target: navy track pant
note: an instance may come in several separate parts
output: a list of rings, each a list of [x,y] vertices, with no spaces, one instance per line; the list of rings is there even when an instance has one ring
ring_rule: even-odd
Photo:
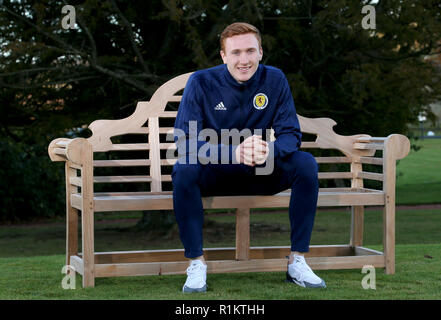
[[[291,231],[291,251],[308,252],[310,239],[314,221],[317,204],[318,190],[318,166],[313,156],[307,152],[297,151],[281,159],[274,158],[274,169],[271,175],[256,175],[254,167],[241,164],[182,164],[178,162],[174,165],[172,174],[174,211],[180,234],[181,240],[185,249],[185,257],[194,258],[203,255],[203,212],[202,197],[209,196],[248,195],[270,195],[292,188],[289,209],[289,216]]]

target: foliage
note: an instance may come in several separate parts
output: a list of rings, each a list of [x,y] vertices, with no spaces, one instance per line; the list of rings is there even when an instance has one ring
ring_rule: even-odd
[[[107,0],[60,1],[4,0],[0,6],[0,134],[13,140],[25,149],[41,148],[38,152],[43,158],[38,161],[39,170],[57,170],[54,164],[43,164],[46,147],[53,138],[63,136],[87,125],[97,118],[121,118],[131,114],[137,101],[148,100],[159,85],[175,75],[220,64],[218,36],[225,26],[236,21],[247,21],[257,26],[262,31],[264,56],[263,63],[276,66],[284,71],[290,83],[299,114],[311,117],[331,117],[338,123],[336,131],[342,134],[366,133],[375,136],[383,136],[392,133],[406,133],[408,123],[416,123],[418,113],[425,112],[432,118],[427,106],[441,97],[441,76],[435,61],[424,58],[440,53],[441,25],[441,2],[437,0],[381,0],[376,3],[376,30],[364,30],[361,25],[362,17],[361,8],[370,1],[264,0],[169,0],[135,1]],[[65,15],[61,11],[65,4],[74,5],[76,12],[76,29],[63,29],[61,23]]]
[[[64,201],[63,171],[61,168],[53,167],[41,153],[44,149],[40,146],[30,146],[20,143],[12,143],[7,140],[0,140],[0,158],[2,162],[0,169],[0,222],[15,222],[34,219],[52,217],[63,213]]]

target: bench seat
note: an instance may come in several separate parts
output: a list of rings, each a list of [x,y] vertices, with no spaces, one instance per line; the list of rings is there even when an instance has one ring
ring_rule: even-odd
[[[118,193],[95,193],[93,199],[95,212],[121,211],[142,210],[173,210],[172,192],[160,192],[153,194],[149,192],[136,192]],[[362,204],[366,206],[385,205],[385,193],[382,191],[363,188],[328,188],[319,190],[318,207],[351,206]],[[222,209],[246,207],[247,208],[268,208],[281,207],[285,208],[289,206],[290,194],[289,190],[274,195],[262,196],[255,196],[251,195],[241,196],[225,196],[203,197],[203,205],[205,209]],[[72,206],[78,210],[82,210],[82,199],[81,194],[77,193],[71,195]]]

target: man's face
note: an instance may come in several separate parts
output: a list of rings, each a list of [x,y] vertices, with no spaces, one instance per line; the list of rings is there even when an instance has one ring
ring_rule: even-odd
[[[221,56],[229,71],[233,78],[239,82],[244,82],[248,80],[253,76],[257,69],[260,61],[263,55],[263,51],[258,42],[256,36],[252,33],[248,33],[246,34],[238,35],[227,38],[224,41],[224,50],[220,51]]]

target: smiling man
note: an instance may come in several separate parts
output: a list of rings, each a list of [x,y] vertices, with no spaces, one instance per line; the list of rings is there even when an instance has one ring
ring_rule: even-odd
[[[324,288],[326,283],[305,264],[304,253],[309,251],[309,244],[316,211],[318,191],[317,164],[311,154],[298,150],[301,143],[301,134],[292,95],[286,78],[282,71],[276,68],[260,64],[263,56],[260,33],[253,25],[239,22],[226,27],[220,36],[221,54],[224,64],[195,72],[189,79],[183,94],[174,128],[181,133],[176,137],[179,159],[172,169],[174,211],[186,257],[191,260],[187,272],[187,279],[183,287],[183,292],[206,292],[207,268],[203,254],[203,214],[202,197],[221,195],[270,195],[291,188],[289,215],[291,230],[291,248],[286,275],[286,281],[295,283],[303,287]],[[218,153],[210,155],[211,162],[202,161],[188,162],[189,150],[188,145],[193,143],[199,151],[208,142],[191,140],[205,129],[214,130],[220,137],[225,129],[237,132],[268,132],[272,127],[276,140],[268,143],[269,136],[249,135],[239,144],[221,143],[217,145]],[[257,169],[270,161],[274,163],[273,170],[265,174],[259,174]],[[228,163],[220,161],[226,151]]]
[[[255,34],[251,33],[240,34],[228,37],[227,36],[229,35],[224,33],[221,42],[222,45],[220,53],[224,63],[227,65],[228,70],[233,78],[242,83],[249,80],[256,71],[262,58],[263,54],[260,37]]]

